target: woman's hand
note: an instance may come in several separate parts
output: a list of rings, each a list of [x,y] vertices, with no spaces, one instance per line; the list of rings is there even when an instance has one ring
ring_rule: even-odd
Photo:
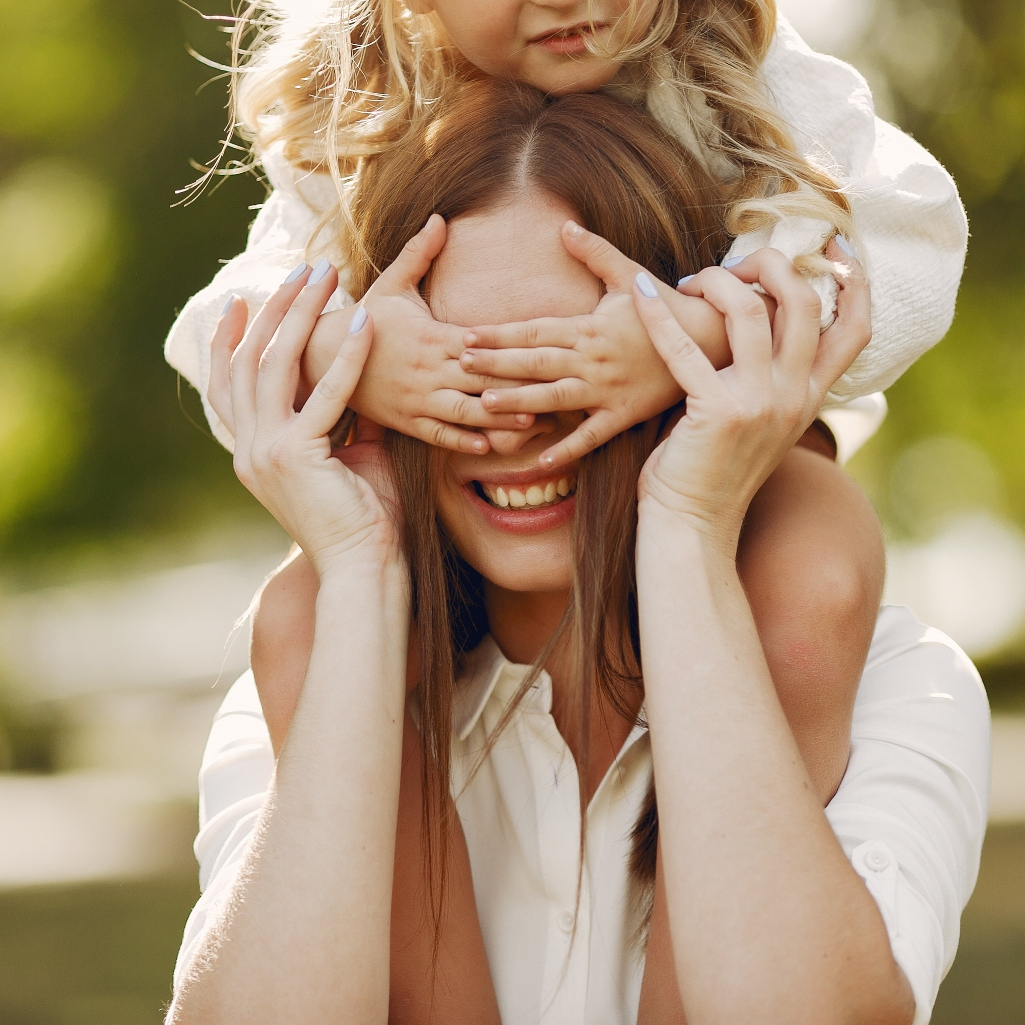
[[[718,372],[675,319],[646,275],[637,275],[634,294],[638,312],[658,352],[687,396],[685,413],[647,462],[638,484],[641,510],[661,509],[682,520],[726,551],[734,552],[748,505],[760,486],[814,419],[829,388],[860,352],[868,338],[855,332],[840,333],[819,335],[819,299],[786,257],[774,250],[760,250],[731,271],[709,267],[684,285],[687,293],[703,297],[724,314],[733,355],[733,364]],[[771,322],[763,300],[744,283],[757,280],[778,305]]]
[[[341,417],[364,364],[372,340],[373,324],[366,312],[356,314],[338,355],[299,413],[293,409],[299,378],[299,361],[322,308],[337,282],[332,268],[322,265],[283,285],[258,314],[241,343],[236,345],[238,319],[229,307],[217,328],[212,351],[211,388],[222,392],[226,376],[229,382],[235,434],[234,464],[238,477],[301,546],[321,576],[339,561],[361,555],[387,562],[398,553],[398,536],[394,520],[368,482],[337,459],[329,434]],[[349,455],[349,461],[366,460],[362,447]]]
[[[461,357],[463,370],[493,378],[505,378],[485,390],[481,397],[484,409],[507,414],[586,410],[589,415],[576,431],[540,455],[539,462],[549,468],[577,460],[624,430],[669,408],[683,397],[680,388],[649,339],[632,300],[633,279],[644,269],[597,235],[570,220],[563,226],[562,239],[567,251],[603,281],[607,291],[591,314],[566,318],[548,317],[520,323],[475,328],[468,337],[470,345]],[[720,314],[706,302],[676,293],[668,284],[656,283],[662,298],[718,366],[728,362],[729,354]]]

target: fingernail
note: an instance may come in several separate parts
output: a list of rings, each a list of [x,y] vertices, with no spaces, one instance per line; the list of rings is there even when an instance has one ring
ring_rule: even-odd
[[[541,464],[547,468],[551,468],[554,464],[555,460],[553,456],[549,455],[543,455],[540,459]]]
[[[322,258],[316,265],[307,282],[307,285],[312,285],[317,283],[325,277],[331,266],[330,262],[326,258]]]
[[[474,357],[472,353],[464,351],[461,357],[461,364],[464,369],[471,369],[474,362]]]
[[[638,288],[645,297],[652,298],[656,298],[658,294],[654,283],[650,277],[643,271],[638,273],[635,280]]]
[[[294,281],[302,275],[307,268],[307,263],[303,261],[289,273],[284,282],[286,284]]]
[[[236,298],[236,294],[232,294],[228,299],[225,305],[222,310],[221,317],[223,317],[229,310],[233,304]]]
[[[853,259],[856,258],[854,249],[850,242],[842,235],[838,234],[835,237],[836,244],[845,254]]]
[[[466,333],[464,336],[464,343],[468,346],[473,346],[478,342],[479,338],[476,333],[471,331]]]
[[[473,442],[473,451],[479,454],[483,454],[485,449],[485,444],[483,439],[478,439]]]
[[[566,231],[570,236],[578,237],[584,233],[584,228],[574,221],[571,220],[566,223]]]
[[[683,285],[692,279],[697,275],[694,274],[689,274],[679,279],[678,286]]]
[[[482,393],[481,398],[482,404],[486,407],[493,406],[497,400],[496,394],[492,391],[486,391]]]
[[[721,265],[723,269],[729,269],[741,263],[746,258],[742,256],[736,256],[724,260]]]
[[[530,422],[529,416],[526,414],[517,414],[515,418],[515,422],[520,426],[528,426]]]
[[[354,334],[359,332],[365,324],[367,319],[367,313],[364,307],[359,306],[354,313],[349,326],[349,334]]]

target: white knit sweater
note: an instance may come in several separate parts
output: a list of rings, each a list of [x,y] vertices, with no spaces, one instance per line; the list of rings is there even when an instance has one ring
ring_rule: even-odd
[[[857,255],[867,270],[872,292],[872,341],[832,389],[822,415],[837,436],[843,461],[875,431],[886,412],[882,392],[922,354],[941,339],[950,326],[967,243],[967,221],[952,178],[924,148],[895,127],[875,117],[872,96],[864,78],[849,65],[811,50],[783,17],[779,15],[776,38],[761,71],[766,94],[790,126],[799,148],[833,173],[847,191],[860,243]],[[208,286],[191,298],[172,327],[165,345],[166,360],[199,390],[214,435],[230,449],[233,439],[207,401],[211,333],[230,294],[241,295],[254,312],[305,254],[321,210],[333,197],[333,186],[325,174],[298,175],[276,150],[263,154],[263,164],[273,189],[252,226],[246,250],[227,263]],[[775,247],[791,258],[821,248],[825,224],[805,218],[787,218],[770,231],[737,237],[728,255],[746,255],[764,246]],[[825,279],[815,283],[824,301],[824,316],[831,317],[835,306],[835,281]],[[341,287],[328,304],[329,311],[352,303]],[[654,92],[647,101],[653,113],[667,120]]]

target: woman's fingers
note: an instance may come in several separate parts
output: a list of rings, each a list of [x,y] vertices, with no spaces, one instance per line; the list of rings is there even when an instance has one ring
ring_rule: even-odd
[[[761,249],[730,269],[731,273],[740,281],[750,283],[756,282],[776,301],[777,307],[773,322],[773,329],[776,367],[795,380],[807,382],[819,343],[819,331],[821,302],[817,294],[805,278],[782,253],[773,249]]]
[[[623,424],[611,411],[601,410],[582,422],[573,433],[542,453],[539,458],[539,463],[547,468],[557,468],[579,459],[593,451],[613,438],[623,430]]]
[[[834,238],[824,254],[830,259],[845,266],[848,272],[844,279],[838,279],[837,313],[833,324],[821,335],[819,347],[812,369],[812,377],[823,396],[831,388],[868,344],[872,336],[870,287],[862,265],[839,246]]]
[[[466,350],[459,361],[463,370],[499,378],[547,382],[580,375],[584,362],[574,350],[548,347],[491,350]]]
[[[308,438],[319,438],[327,435],[341,417],[363,370],[373,337],[373,321],[365,312],[361,317],[358,312],[354,315],[349,332],[344,340],[332,365],[318,383],[300,412],[294,416],[297,427]]]
[[[244,437],[248,445],[255,430],[256,414],[256,386],[260,358],[295,299],[302,290],[309,276],[309,270],[304,262],[293,270],[274,294],[266,301],[249,327],[241,344],[236,347],[230,362],[231,399],[234,433],[237,441]]]
[[[311,272],[301,292],[295,299],[260,357],[256,388],[257,412],[264,424],[269,426],[274,421],[281,422],[289,417],[295,404],[300,368],[300,358],[309,341],[326,303],[337,285],[337,274],[327,259],[321,259]]]
[[[634,300],[641,320],[654,346],[681,388],[689,395],[704,394],[717,387],[716,371],[694,340],[685,332],[660,296],[651,277],[644,271],[636,275],[634,286]]]
[[[247,304],[238,296],[233,294],[228,300],[215,328],[211,341],[211,367],[207,390],[207,400],[223,424],[234,436],[234,421],[231,397],[231,357],[244,336],[248,312]]]
[[[753,383],[767,385],[771,375],[773,350],[772,329],[764,302],[760,296],[731,272],[717,267],[701,270],[686,284],[686,293],[703,298],[724,315],[736,373],[749,379]]]

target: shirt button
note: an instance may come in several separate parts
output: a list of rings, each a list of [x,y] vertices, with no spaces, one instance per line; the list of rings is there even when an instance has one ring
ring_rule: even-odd
[[[866,866],[871,870],[877,872],[883,872],[890,864],[890,856],[885,850],[879,849],[873,849],[866,854],[865,859]]]
[[[572,932],[575,921],[575,914],[571,911],[565,910],[559,914],[558,922],[559,926],[564,932],[568,933]]]

